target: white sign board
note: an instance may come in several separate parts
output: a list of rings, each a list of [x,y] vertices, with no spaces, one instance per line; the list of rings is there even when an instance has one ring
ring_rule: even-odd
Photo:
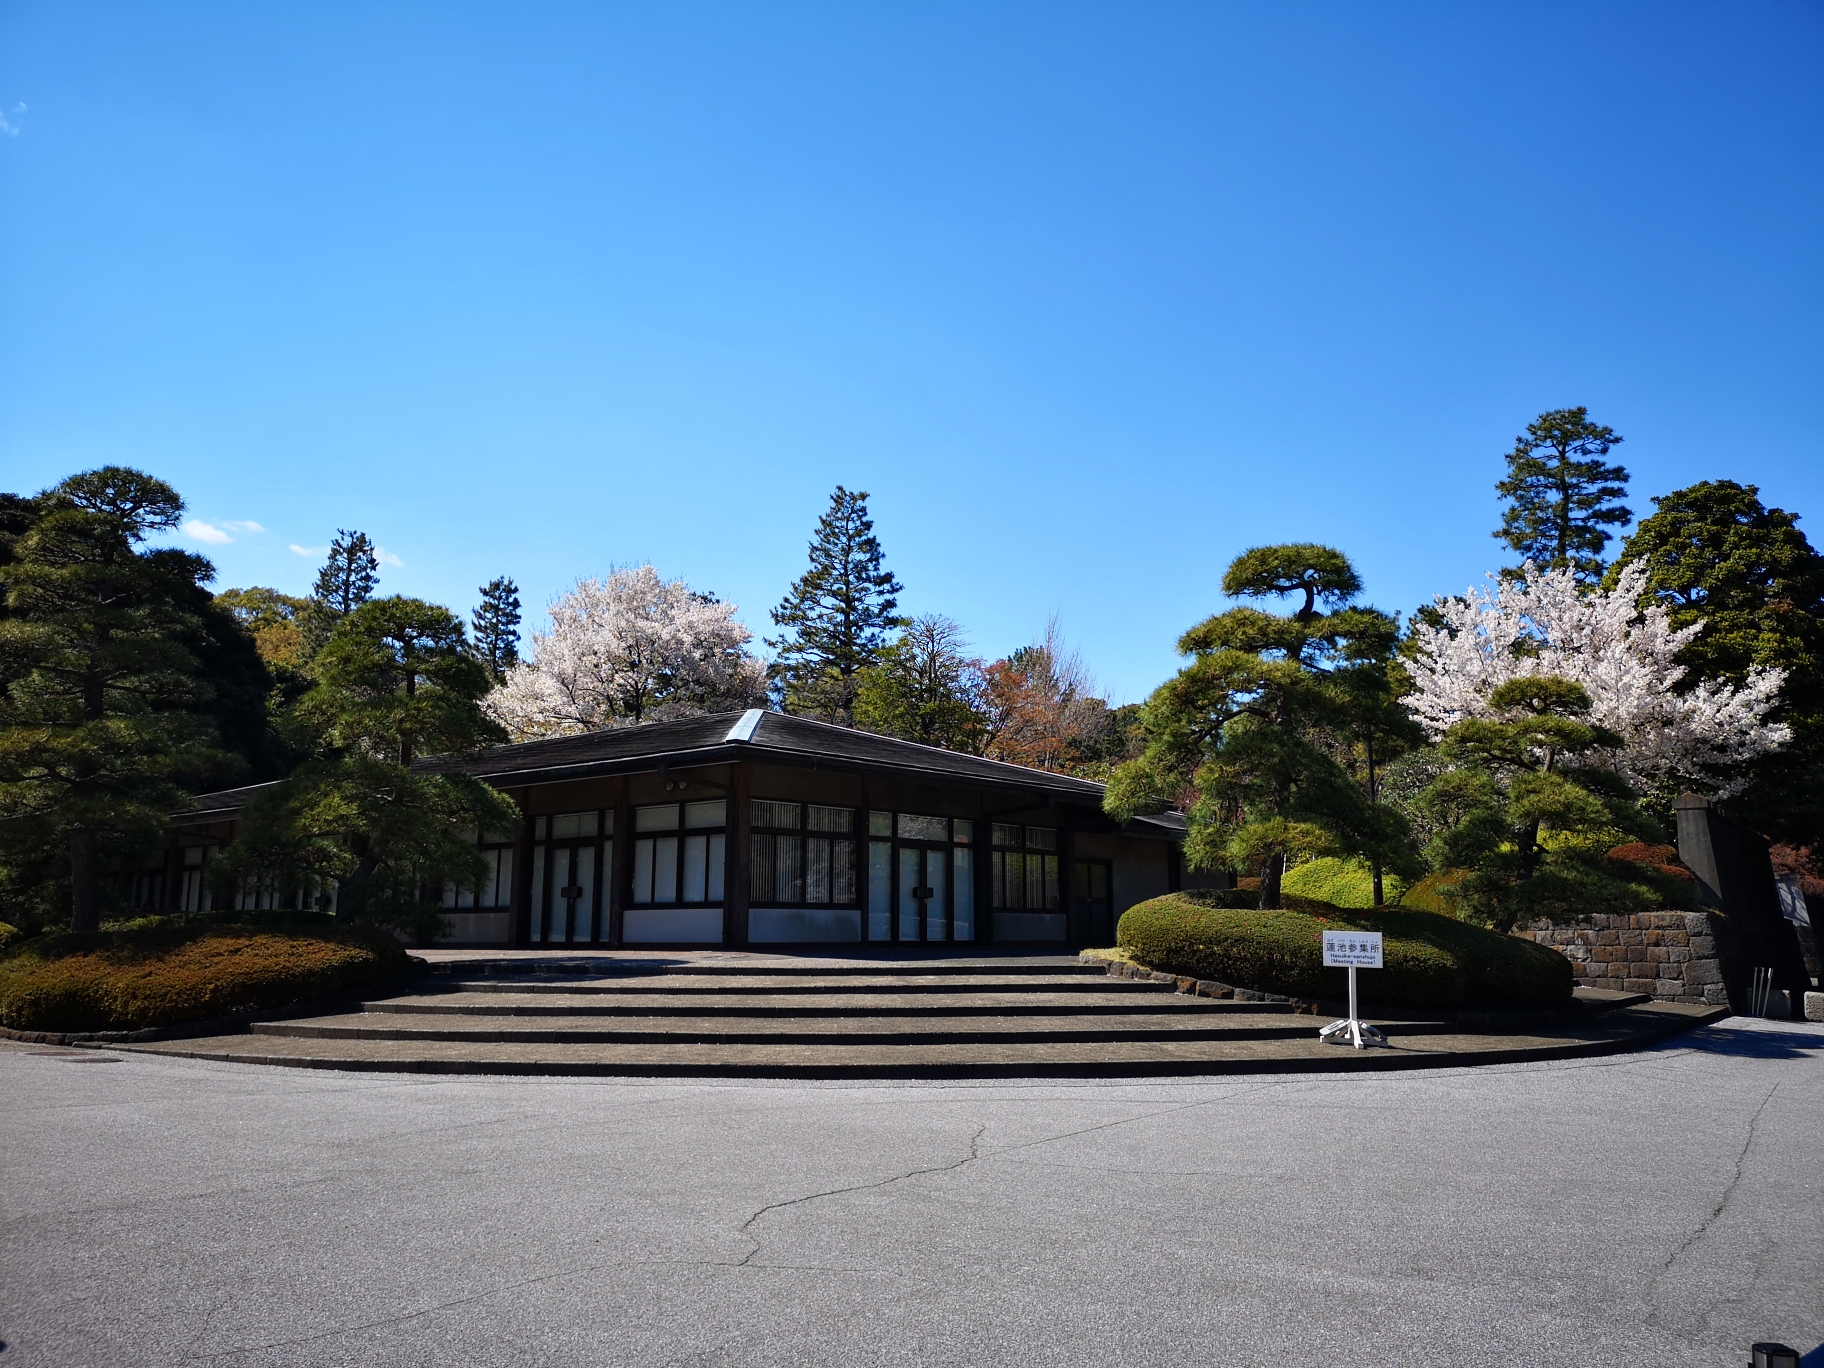
[[[1326,930],[1322,932],[1323,944],[1323,963],[1325,967],[1382,968],[1383,934],[1375,932]]]

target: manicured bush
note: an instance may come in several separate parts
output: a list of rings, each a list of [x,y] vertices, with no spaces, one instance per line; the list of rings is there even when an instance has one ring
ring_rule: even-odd
[[[1330,903],[1343,908],[1369,909],[1373,906],[1373,868],[1365,861],[1326,857],[1302,862],[1287,870],[1282,878],[1282,891]],[[1397,902],[1405,885],[1397,876],[1385,875],[1383,881],[1383,896],[1387,903]]]
[[[0,923],[0,951],[16,941],[21,939],[24,933],[10,924]]]
[[[1264,912],[1252,905],[1257,896],[1240,890],[1172,894],[1137,905],[1122,916],[1116,938],[1138,961],[1162,971],[1209,979],[1256,991],[1339,1000],[1346,997],[1346,971],[1322,967],[1321,932],[1327,929],[1374,930],[1384,933],[1384,969],[1360,972],[1358,982],[1362,1001],[1385,1009],[1450,1009],[1464,1007],[1546,1007],[1569,1002],[1573,978],[1570,963],[1553,950],[1431,913],[1392,908],[1369,914],[1295,896],[1285,898],[1286,908]]]
[[[405,976],[420,967],[392,937],[380,931],[222,925],[171,925],[159,918],[150,924],[86,935],[48,936],[25,942],[0,959],[0,1023],[16,1029],[56,1031],[133,1030],[288,1004],[356,986]]]

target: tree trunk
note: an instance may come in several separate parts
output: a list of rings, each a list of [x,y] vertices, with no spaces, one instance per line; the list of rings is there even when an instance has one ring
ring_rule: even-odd
[[[1518,841],[1516,882],[1523,882],[1531,879],[1536,871],[1539,850],[1538,843],[1539,822],[1535,820],[1525,824],[1518,833]]]
[[[1263,910],[1273,910],[1281,907],[1281,887],[1285,863],[1284,854],[1275,854],[1266,859],[1261,871],[1258,907]]]
[[[95,834],[91,828],[79,827],[71,833],[72,930],[79,933],[91,933],[99,930],[101,905]]]
[[[1380,908],[1385,905],[1382,867],[1379,860],[1375,859],[1372,864],[1373,889],[1372,902],[1373,907]]]

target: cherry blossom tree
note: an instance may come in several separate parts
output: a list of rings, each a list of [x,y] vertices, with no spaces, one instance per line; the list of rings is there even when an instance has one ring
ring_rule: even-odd
[[[1529,560],[1519,578],[1470,589],[1462,598],[1438,598],[1436,622],[1414,621],[1410,671],[1416,688],[1403,701],[1430,733],[1440,737],[1460,721],[1494,717],[1489,698],[1503,683],[1527,676],[1558,676],[1581,684],[1592,700],[1588,721],[1621,736],[1621,746],[1604,757],[1606,764],[1640,787],[1691,786],[1725,797],[1744,785],[1743,764],[1787,744],[1790,728],[1766,721],[1786,677],[1782,669],[1752,668],[1740,686],[1707,678],[1687,687],[1678,653],[1702,628],[1701,621],[1675,631],[1664,606],[1638,607],[1646,591],[1646,568],[1638,564],[1625,567],[1608,590],[1581,589],[1571,569],[1539,571]]]
[[[752,634],[735,618],[736,606],[690,589],[683,580],[664,581],[650,564],[614,570],[606,579],[585,578],[549,606],[550,630],[532,635],[532,660],[511,666],[502,685],[488,699],[489,712],[518,740],[577,733],[760,705],[765,695],[765,666],[746,649]]]

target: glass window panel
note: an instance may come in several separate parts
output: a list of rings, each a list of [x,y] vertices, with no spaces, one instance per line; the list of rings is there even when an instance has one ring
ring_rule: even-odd
[[[891,940],[891,903],[892,847],[888,842],[872,842],[869,847],[868,892],[868,940],[875,942],[886,942]]]
[[[634,863],[632,901],[637,904],[645,905],[653,902],[654,880],[654,840],[650,838],[634,842]]]
[[[925,885],[931,895],[925,902],[925,938],[929,941],[943,941],[948,939],[949,883],[947,865],[947,851],[925,851]]]
[[[611,835],[614,831],[614,811],[608,810],[602,814],[602,830],[604,835]]]
[[[640,832],[677,830],[679,822],[678,806],[673,803],[660,806],[651,806],[634,809],[634,820],[635,830]]]
[[[831,902],[830,871],[831,841],[826,837],[812,837],[807,839],[804,900],[809,903],[820,904]]]
[[[457,905],[458,891],[454,885],[446,885],[443,892],[441,905],[446,909],[454,909]]]
[[[971,843],[973,838],[973,823],[963,819],[957,819],[953,824],[953,841],[959,845],[967,845]]]
[[[573,849],[569,847],[554,847],[551,852],[551,891],[548,927],[548,941],[563,942],[568,937],[571,900],[569,892]]]
[[[893,833],[893,815],[889,812],[874,811],[869,813],[869,835],[889,838]]]
[[[776,843],[784,838],[762,833],[754,833],[750,841],[750,900],[762,903],[772,901],[776,867]]]
[[[1018,848],[1023,845],[1023,832],[1020,826],[996,823],[992,827],[992,842],[995,847]]]
[[[899,939],[903,942],[916,942],[919,938],[921,908],[913,890],[920,888],[921,860],[922,851],[915,848],[901,848],[899,852]]]
[[[724,898],[724,884],[726,853],[725,835],[719,833],[708,836],[708,873],[707,902],[720,903]]]
[[[834,840],[832,844],[831,867],[831,901],[840,904],[849,904],[855,902],[855,843],[850,840]]]
[[[599,890],[600,913],[597,934],[599,939],[607,939],[609,934],[609,892],[614,886],[614,841],[606,840],[600,848]],[[508,901],[509,893],[502,891],[503,905]]]
[[[701,835],[685,837],[682,902],[702,902],[707,900],[707,857],[708,837]]]
[[[720,828],[726,824],[726,809],[727,805],[725,800],[689,802],[684,807],[684,825],[686,829]]]
[[[592,845],[575,848],[573,854],[571,887],[575,893],[571,921],[571,938],[575,941],[586,941],[592,938],[594,906],[595,849]]]
[[[545,900],[544,873],[547,857],[547,849],[543,844],[534,847],[533,858],[532,911],[531,919],[530,939],[535,942],[544,941],[545,918]]]
[[[661,837],[654,840],[653,871],[653,902],[660,904],[675,903],[678,899],[678,837]]]
[[[955,850],[953,855],[954,871],[952,934],[955,941],[973,941],[974,890],[973,885],[973,850],[966,848]]]
[[[1044,862],[1046,857],[1035,855],[1028,855],[1025,859],[1025,897],[1024,906],[1029,909],[1040,910],[1046,906],[1044,899]]]
[[[898,818],[898,835],[903,839],[941,841],[948,841],[950,835],[948,818],[921,816],[901,813]]]
[[[753,825],[759,827],[797,830],[800,826],[800,804],[766,800],[754,800],[752,817]]]
[[[510,846],[494,852],[497,864],[497,877],[494,890],[494,899],[491,905],[498,908],[511,906],[513,885],[514,851]]]
[[[777,839],[775,881],[772,897],[783,902],[800,902],[803,898],[802,844],[798,839],[786,837]]]
[[[1042,857],[1044,869],[1043,876],[1043,908],[1054,911],[1060,907],[1059,888],[1059,858],[1053,854]],[[1036,857],[1029,857],[1029,863]]]
[[[1005,878],[1002,890],[1003,898],[999,905],[1011,909],[1022,909],[1026,906],[1025,857],[1020,853],[1008,852],[1001,857],[1005,866]]]
[[[807,811],[807,826],[809,830],[817,832],[846,833],[853,829],[853,810],[844,808],[813,806],[808,806]]]
[[[596,836],[598,829],[598,815],[595,811],[553,815],[550,819],[552,839],[587,838]]]
[[[1030,827],[1026,829],[1026,847],[1044,850],[1057,850],[1057,832],[1053,829]]]
[[[548,832],[548,818],[541,816],[535,820],[535,839],[540,840],[546,839]]]

